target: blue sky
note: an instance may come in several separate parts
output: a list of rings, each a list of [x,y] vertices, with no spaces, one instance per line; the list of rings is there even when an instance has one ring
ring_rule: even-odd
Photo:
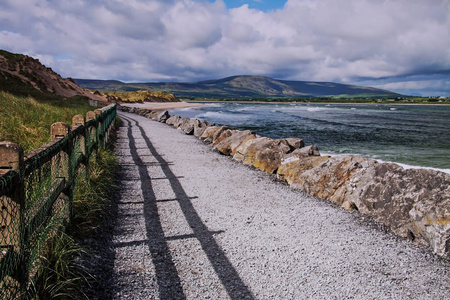
[[[272,10],[279,9],[283,8],[284,4],[288,1],[286,0],[253,0],[249,1],[243,0],[224,0],[225,4],[226,4],[227,8],[236,8],[246,4],[250,7],[248,8],[260,10],[266,12]],[[210,2],[215,2],[215,0],[210,0]]]
[[[129,82],[162,81],[176,81],[191,82],[237,75],[260,75],[286,80],[322,81],[371,86],[410,95],[439,96],[450,96],[450,0],[287,0],[283,1],[255,0],[67,0],[1,0],[0,5],[0,49],[29,55],[38,59],[64,77],[120,80]]]

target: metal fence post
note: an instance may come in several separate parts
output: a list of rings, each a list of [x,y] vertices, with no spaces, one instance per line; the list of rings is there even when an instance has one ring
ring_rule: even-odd
[[[25,260],[26,250],[24,246],[24,220],[25,200],[24,185],[22,177],[24,166],[24,155],[23,150],[20,145],[9,142],[0,142],[0,174],[4,176],[11,170],[18,172],[9,183],[9,192],[0,197],[1,212],[0,217],[0,257],[2,264],[0,283],[2,281],[12,288],[19,285],[24,288],[27,277],[26,265]]]

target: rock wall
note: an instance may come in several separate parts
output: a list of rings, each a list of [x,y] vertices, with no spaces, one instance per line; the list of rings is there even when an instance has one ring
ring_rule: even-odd
[[[361,213],[371,216],[388,227],[397,235],[423,245],[428,245],[437,254],[450,260],[450,174],[426,169],[406,169],[394,163],[382,163],[358,156],[321,156],[316,145],[305,146],[302,139],[294,138],[279,139],[275,140],[260,136],[249,130],[241,131],[225,126],[219,126],[193,119],[169,116],[168,112],[154,112],[144,109],[121,107],[122,110],[142,115],[173,126],[186,134],[192,134],[210,145],[218,152],[230,156],[235,160],[273,174],[285,181],[292,187],[333,202],[349,210],[357,210]]]

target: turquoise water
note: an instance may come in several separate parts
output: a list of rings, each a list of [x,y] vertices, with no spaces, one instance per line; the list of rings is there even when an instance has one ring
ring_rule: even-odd
[[[212,103],[201,107],[171,110],[171,114],[175,114],[185,117],[196,118],[222,125],[227,125],[241,129],[250,129],[263,136],[274,138],[296,137],[303,138],[306,144],[314,144],[318,146],[322,154],[356,154],[371,158],[413,166],[435,168],[450,171],[450,106],[418,105],[361,105],[339,104],[302,104],[242,103]]]

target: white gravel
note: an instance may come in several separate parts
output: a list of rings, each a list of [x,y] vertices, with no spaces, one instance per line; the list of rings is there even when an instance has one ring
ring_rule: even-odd
[[[172,127],[137,115],[120,112],[125,126],[120,128],[117,152],[120,157],[122,179],[118,201],[118,214],[113,236],[114,260],[114,299],[450,299],[450,263],[434,255],[427,249],[398,238],[356,212],[349,212],[330,203],[293,190],[263,172],[249,168],[215,152],[193,136],[187,136]]]

